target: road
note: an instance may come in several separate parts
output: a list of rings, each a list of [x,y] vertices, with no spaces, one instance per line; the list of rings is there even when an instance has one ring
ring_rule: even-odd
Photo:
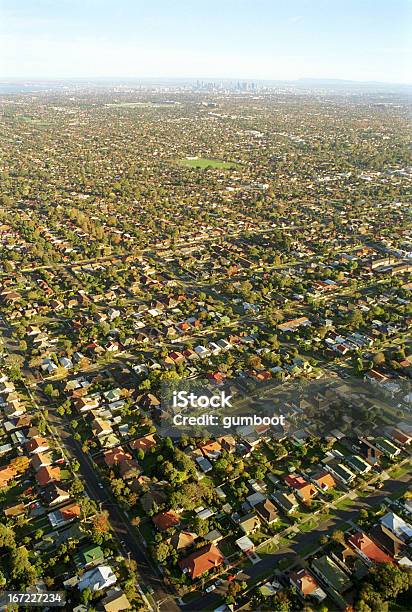
[[[120,543],[122,551],[126,557],[130,555],[137,563],[138,581],[147,586],[151,586],[154,592],[152,597],[147,595],[153,609],[174,612],[181,610],[173,600],[173,593],[166,590],[161,574],[152,563],[131,524],[128,516],[119,506],[109,490],[99,487],[99,475],[90,457],[84,453],[79,442],[74,439],[68,421],[53,410],[48,409],[47,421],[53,438],[61,445],[63,453],[66,459],[76,458],[80,466],[78,475],[82,480],[87,493],[100,507],[108,512],[110,524],[115,536]],[[19,347],[12,337],[11,329],[4,319],[0,317],[0,331],[4,335],[5,347],[9,354],[19,354]],[[44,409],[43,405],[37,402],[30,386],[26,384],[26,388],[35,406],[40,410]]]
[[[383,503],[385,498],[397,492],[401,488],[406,490],[412,486],[412,474],[406,474],[398,479],[389,479],[385,481],[383,488],[371,496],[354,498],[353,504],[349,509],[335,510],[333,517],[322,522],[314,529],[309,532],[297,534],[289,546],[285,546],[273,553],[265,555],[259,563],[245,569],[237,578],[240,581],[252,582],[271,570],[275,571],[277,564],[286,558],[297,560],[297,556],[310,547],[319,543],[320,537],[331,533],[345,523],[356,520],[359,511],[363,508],[368,509]],[[226,590],[229,583],[225,582],[217,591],[202,596],[186,605],[183,609],[196,611],[202,609],[208,609],[218,606]]]
[[[54,412],[49,411],[48,420],[50,425],[57,434],[68,455],[78,460],[80,466],[78,475],[82,480],[89,497],[97,502],[101,508],[108,512],[110,524],[115,535],[121,544],[122,549],[126,556],[130,555],[137,563],[138,580],[144,585],[153,587],[154,606],[156,610],[164,610],[168,612],[174,612],[180,609],[173,600],[173,593],[166,590],[162,576],[151,562],[131,523],[127,513],[121,509],[115,499],[107,489],[99,487],[99,475],[96,468],[88,455],[84,453],[79,442],[73,438],[68,422]]]

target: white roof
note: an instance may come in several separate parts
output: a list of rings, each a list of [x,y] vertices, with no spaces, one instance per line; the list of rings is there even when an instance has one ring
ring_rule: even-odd
[[[87,588],[91,589],[93,591],[98,591],[114,584],[118,581],[111,567],[109,566],[99,566],[86,572],[78,584],[79,590],[82,591]]]
[[[254,548],[254,544],[250,538],[246,536],[242,536],[241,538],[237,539],[235,543],[242,551],[246,551]]]
[[[385,516],[382,517],[380,522],[397,536],[403,539],[407,539],[412,537],[412,526],[407,523],[400,517],[396,514],[392,512],[388,512]]]

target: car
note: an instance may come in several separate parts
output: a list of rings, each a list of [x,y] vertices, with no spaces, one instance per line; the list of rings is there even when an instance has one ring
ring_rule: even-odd
[[[216,588],[215,584],[213,584],[211,585],[205,589],[206,593],[209,593],[215,590]]]
[[[147,593],[149,593],[151,595],[155,594],[154,593],[154,589],[149,585],[149,587],[148,585],[146,589]]]
[[[223,584],[223,580],[219,578],[215,583],[214,583],[216,587],[221,585]]]
[[[101,483],[98,483],[98,487],[101,489],[105,488],[103,487],[105,486]]]

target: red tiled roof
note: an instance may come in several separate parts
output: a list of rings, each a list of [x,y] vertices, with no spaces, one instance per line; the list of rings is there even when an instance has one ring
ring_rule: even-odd
[[[294,583],[304,596],[308,596],[319,587],[316,581],[313,576],[309,573],[307,569],[302,569],[298,571],[290,574],[290,580]]]
[[[156,446],[157,443],[153,434],[150,434],[135,440],[131,441],[129,445],[134,450],[142,450],[145,452],[155,446]]]
[[[304,500],[310,499],[316,492],[316,490],[312,484],[311,484],[302,477],[295,474],[290,474],[285,479],[286,484],[291,487],[298,491]]]
[[[193,553],[187,557],[179,561],[179,565],[182,570],[187,570],[193,580],[210,570],[221,565],[224,559],[224,557],[218,548],[215,545],[211,544]]]
[[[352,547],[357,549],[363,553],[371,562],[376,563],[392,563],[393,559],[388,555],[371,540],[364,532],[358,532],[349,538],[348,542]]]
[[[181,523],[178,515],[174,511],[170,510],[168,511],[161,512],[152,517],[153,522],[160,531],[164,531]]]
[[[44,438],[39,436],[40,437],[35,437],[30,440],[30,441],[26,443],[26,449],[30,452],[32,452],[36,450],[42,446],[44,446],[48,447],[48,443],[47,439]]]
[[[51,482],[56,480],[59,481],[60,479],[60,467],[54,467],[46,466],[40,468],[36,474],[36,479],[40,486],[44,486]]]
[[[122,447],[117,447],[108,450],[103,453],[105,463],[109,467],[113,467],[113,465],[117,464],[123,460],[133,459],[129,453],[126,453]]]

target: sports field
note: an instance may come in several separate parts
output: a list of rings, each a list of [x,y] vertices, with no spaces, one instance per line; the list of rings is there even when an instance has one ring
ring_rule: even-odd
[[[176,161],[180,165],[193,168],[202,168],[200,169],[208,168],[227,169],[231,169],[236,168],[237,164],[233,162],[228,162],[216,159],[198,158],[185,158]]]

